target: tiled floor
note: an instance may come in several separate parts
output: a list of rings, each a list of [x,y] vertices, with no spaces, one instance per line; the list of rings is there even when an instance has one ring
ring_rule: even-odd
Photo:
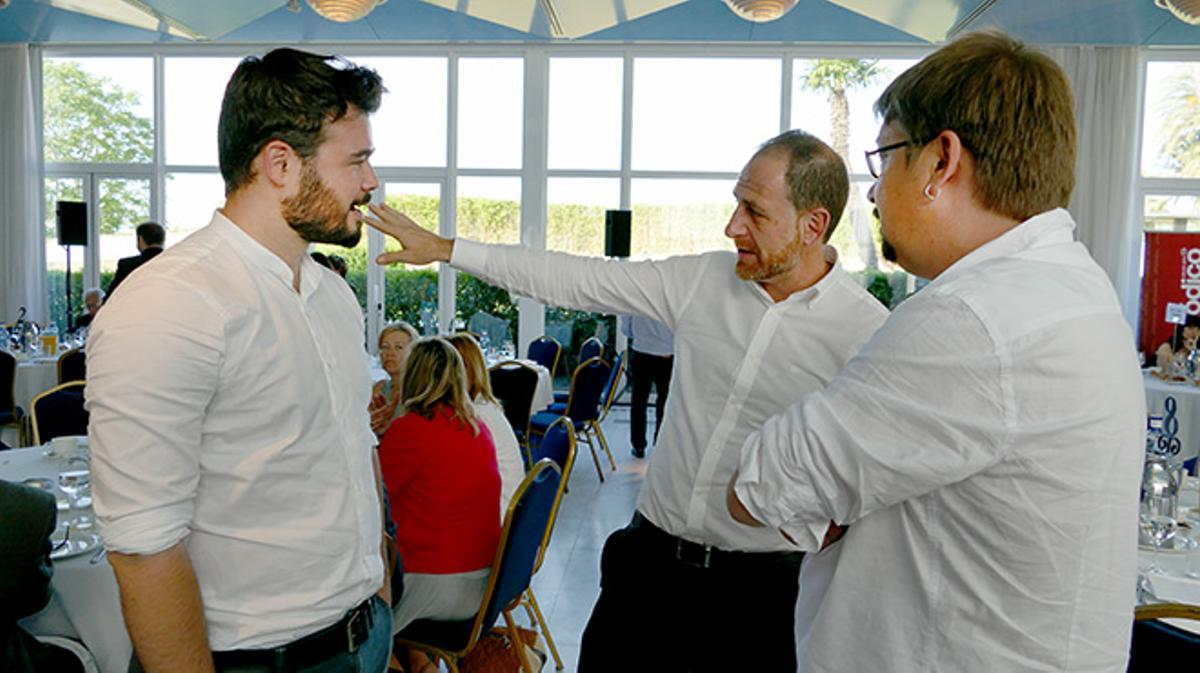
[[[575,671],[581,635],[599,591],[599,562],[602,546],[609,533],[627,523],[632,515],[648,461],[633,458],[630,452],[628,414],[628,407],[615,407],[603,428],[616,462],[616,472],[611,471],[606,457],[600,452],[601,465],[605,472],[605,482],[601,484],[586,444],[580,445],[575,465],[544,563],[532,583],[535,595],[547,619],[567,672]],[[543,671],[554,671],[551,658]],[[648,423],[653,424],[653,410]]]

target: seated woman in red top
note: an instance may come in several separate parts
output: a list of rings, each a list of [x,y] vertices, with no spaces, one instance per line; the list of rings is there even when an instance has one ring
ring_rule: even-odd
[[[485,425],[477,421],[467,389],[464,364],[455,348],[442,338],[428,337],[414,342],[405,367],[401,400],[403,414],[392,423],[382,438],[378,454],[396,528],[396,541],[405,570],[403,594],[394,609],[394,633],[420,618],[451,620],[470,618],[478,611],[498,542],[501,524],[496,505],[501,490],[493,440]]]

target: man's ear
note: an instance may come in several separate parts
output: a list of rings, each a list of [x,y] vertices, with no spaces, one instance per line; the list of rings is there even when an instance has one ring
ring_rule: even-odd
[[[830,226],[831,217],[829,211],[821,206],[800,214],[799,221],[803,243],[807,245],[822,242]]]
[[[256,159],[260,173],[276,188],[285,189],[292,183],[299,180],[301,161],[300,157],[289,144],[281,140],[272,140],[263,147]]]
[[[932,170],[932,175],[927,183],[935,193],[940,192],[948,183],[957,178],[963,169],[964,149],[961,139],[955,131],[945,130],[929,145],[936,153],[936,162]]]

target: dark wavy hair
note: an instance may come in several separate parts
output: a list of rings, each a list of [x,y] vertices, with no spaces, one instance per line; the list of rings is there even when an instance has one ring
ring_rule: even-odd
[[[357,66],[339,57],[320,55],[281,47],[259,57],[248,57],[241,62],[228,83],[224,94],[218,128],[219,164],[227,196],[247,184],[254,178],[253,161],[263,147],[273,140],[280,140],[291,146],[302,159],[310,158],[322,142],[325,125],[337,121],[355,109],[369,114],[376,111],[386,90],[379,75],[372,69]]]

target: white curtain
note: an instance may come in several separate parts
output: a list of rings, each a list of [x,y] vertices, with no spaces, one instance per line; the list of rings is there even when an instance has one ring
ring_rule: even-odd
[[[1077,238],[1087,246],[1095,260],[1105,269],[1117,289],[1127,320],[1136,326],[1139,296],[1138,259],[1142,229],[1135,188],[1140,162],[1137,153],[1137,144],[1142,71],[1137,47],[1104,47],[1084,46],[1052,48],[1051,55],[1065,69],[1074,90],[1078,128],[1076,185],[1069,209],[1078,225]]]
[[[44,240],[40,218],[40,184],[42,170],[34,106],[30,46],[26,44],[0,45],[0,82],[4,82],[0,103],[0,323],[13,321],[20,306],[26,307],[32,320],[45,321],[48,317]]]

